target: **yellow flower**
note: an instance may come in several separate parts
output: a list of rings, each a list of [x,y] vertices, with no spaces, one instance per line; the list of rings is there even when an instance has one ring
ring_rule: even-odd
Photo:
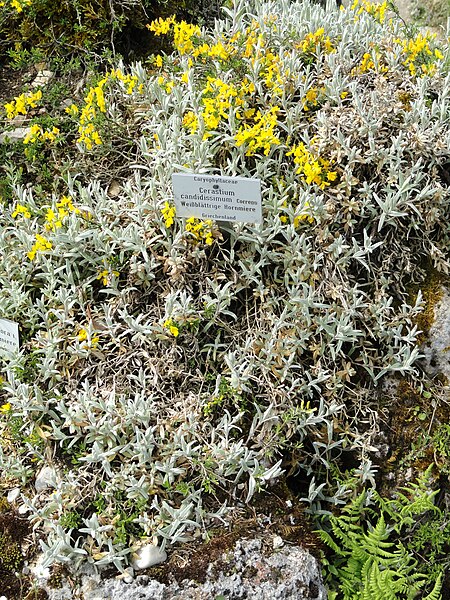
[[[10,0],[11,7],[15,9],[18,13],[22,12],[24,8],[30,6],[32,2],[32,0]]]
[[[98,335],[93,335],[90,340],[90,343],[83,344],[82,347],[84,349],[91,347],[92,348],[96,348],[100,339]],[[87,330],[85,328],[81,328],[77,335],[77,338],[79,342],[89,341],[88,337],[89,338]]]
[[[97,281],[101,279],[104,286],[108,286],[111,285],[112,277],[116,278],[119,277],[119,272],[114,270],[115,271],[110,271],[105,269],[98,274],[97,279]]]
[[[37,233],[35,237],[36,241],[32,247],[31,251],[27,253],[28,258],[32,261],[36,256],[37,252],[45,252],[52,249],[53,247],[52,243],[43,236]]]
[[[325,37],[325,32],[324,28],[320,28],[314,32],[308,33],[305,37],[300,43],[296,44],[296,48],[300,50],[303,54],[310,55],[310,56],[316,53],[319,47],[323,47],[326,54],[328,54],[336,51],[329,37]]]
[[[174,222],[174,218],[176,213],[175,208],[169,204],[170,203],[166,201],[164,206],[161,210],[163,217],[165,221],[165,227],[170,228]]]
[[[179,329],[174,323],[172,319],[169,319],[164,322],[164,327],[168,329],[173,336],[176,337],[179,335]]]
[[[22,94],[14,99],[13,101],[4,105],[8,118],[12,119],[20,114],[27,115],[27,107],[36,108],[38,102],[42,97],[42,91],[38,90],[37,92],[33,93]]]
[[[34,143],[37,141],[46,141],[53,142],[56,138],[60,131],[58,128],[54,127],[50,130],[43,130],[41,126],[34,123],[31,127],[29,132],[26,136],[23,141],[24,144]]]
[[[381,24],[385,21],[385,14],[388,7],[388,3],[387,0],[382,3],[372,3],[367,0],[354,0],[352,7],[351,7],[354,11],[358,6],[360,4],[359,10],[357,11],[355,21],[361,13],[365,12],[372,16],[376,20]]]
[[[79,113],[79,109],[77,105],[75,104],[71,104],[70,106],[65,108],[65,112],[68,114],[70,114],[75,115]]]
[[[97,145],[101,145],[102,141],[99,135],[97,130],[95,128],[93,123],[89,123],[89,124],[85,126],[81,124],[78,130],[79,134],[79,138],[77,139],[77,143],[84,144],[87,150],[91,150],[94,144]]]
[[[29,219],[31,216],[30,210],[25,206],[20,204],[17,204],[15,209],[11,216],[13,217],[11,218],[16,218],[19,214],[23,214],[24,218]]]
[[[184,21],[179,22],[181,23],[174,23],[174,27],[173,31],[174,35],[174,44],[180,55],[186,54],[192,51],[194,47],[192,40],[193,36],[200,36],[201,32],[200,27],[196,25],[189,24]]]
[[[0,412],[5,413],[7,413],[11,411],[11,405],[8,401],[8,403],[6,403],[1,406],[0,407]]]
[[[193,111],[188,111],[190,112],[186,113],[183,119],[183,126],[191,130],[192,133],[195,133],[197,131],[199,123],[198,118]]]
[[[257,153],[258,150],[263,150],[264,154],[268,155],[271,147],[280,143],[279,138],[275,136],[274,129],[277,124],[277,114],[279,111],[279,107],[273,105],[267,113],[263,114],[259,111],[255,114],[255,124],[251,126],[245,123],[241,126],[235,136],[236,146],[239,147],[243,145],[247,146],[246,156],[251,156]]]
[[[187,219],[185,226],[186,233],[187,231],[193,239],[192,241],[197,244],[203,241],[208,246],[212,245],[214,241],[213,226],[213,222],[209,220],[202,221],[194,217],[192,217]]]
[[[303,143],[300,143],[299,145],[292,148],[287,154],[287,156],[294,156],[294,162],[298,167],[295,173],[302,175],[307,184],[315,183],[317,185],[322,189],[330,185],[330,182],[334,181],[337,177],[337,173],[334,171],[330,171],[330,162],[309,152]]]
[[[175,15],[165,19],[160,18],[145,26],[157,36],[167,34],[170,30],[172,26],[175,22]]]
[[[441,52],[436,48],[433,53],[430,47],[430,42],[436,36],[428,34],[424,35],[419,33],[415,39],[407,39],[409,40],[400,39],[394,40],[401,45],[405,58],[403,65],[408,68],[411,75],[415,76],[419,70],[422,76],[427,75],[432,75],[436,70],[435,61],[444,58]]]

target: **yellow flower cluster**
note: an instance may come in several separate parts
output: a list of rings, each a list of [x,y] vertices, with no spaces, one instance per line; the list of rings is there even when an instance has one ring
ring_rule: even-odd
[[[175,81],[172,80],[168,81],[165,76],[159,76],[157,80],[158,84],[164,88],[167,94],[170,94],[173,89],[175,85]]]
[[[36,108],[38,102],[42,97],[42,91],[38,90],[37,92],[33,93],[24,93],[17,97],[12,101],[4,105],[5,111],[6,109],[7,118],[12,119],[20,114],[27,115],[27,108]]]
[[[199,122],[198,118],[193,111],[189,111],[184,115],[183,122],[183,126],[190,130],[193,134],[194,133],[198,130]]]
[[[98,274],[97,279],[98,280],[102,280],[102,284],[105,286],[110,286],[113,277],[115,278],[119,277],[119,272],[114,270],[112,271],[105,269]]]
[[[90,343],[85,344],[84,343],[82,347],[85,349],[89,347],[96,348],[100,339],[98,335],[93,335],[90,340]],[[77,336],[78,341],[81,342],[88,341],[89,339],[88,333],[86,329],[85,328],[81,328]]]
[[[335,52],[335,49],[329,37],[330,36],[325,36],[325,32],[324,28],[320,28],[314,32],[308,33],[301,42],[297,43],[295,47],[299,50],[304,54],[308,55],[312,55],[316,53],[319,48],[323,48],[327,54]]]
[[[430,35],[423,35],[419,33],[416,38],[407,40],[397,39],[396,42],[402,45],[402,51],[406,56],[403,63],[414,77],[419,72],[422,76],[427,75],[432,75],[436,69],[435,61],[444,59],[443,54],[436,48],[433,52],[430,47],[430,42],[436,36]]]
[[[89,123],[87,126],[82,125],[78,128],[79,138],[77,139],[77,143],[84,144],[87,150],[91,150],[94,145],[101,145],[102,143],[100,136],[93,123]]]
[[[189,53],[194,49],[192,38],[195,36],[200,36],[201,32],[200,28],[196,25],[189,24],[183,21],[179,23],[175,23],[173,32],[174,34],[174,45],[178,52],[182,55]]]
[[[279,111],[279,107],[275,106],[270,108],[268,112],[263,114],[258,110],[254,119],[255,123],[252,127],[246,123],[241,126],[235,136],[236,146],[247,145],[246,155],[251,156],[255,154],[260,150],[263,150],[264,154],[268,155],[271,147],[280,143],[279,139],[274,133],[274,129],[278,123],[277,118],[277,114]]]
[[[159,19],[147,25],[147,28],[158,36],[160,35],[164,35],[172,31],[174,38],[174,45],[178,52],[182,55],[188,54],[194,50],[194,46],[192,38],[200,36],[201,31],[199,26],[190,24],[184,21],[177,22],[174,15],[166,19],[159,18]]]
[[[287,154],[287,156],[293,155],[294,158],[294,162],[298,167],[296,172],[304,178],[307,184],[316,183],[322,190],[337,178],[337,172],[330,170],[330,162],[309,152],[303,143],[300,144],[292,148]]]
[[[303,110],[306,112],[313,109],[319,105],[322,98],[324,94],[325,88],[320,88],[311,87],[306,93],[302,101],[303,103]]]
[[[152,22],[147,27],[157,35],[174,32],[174,44],[180,55],[189,54],[188,69],[183,74],[180,80],[186,84],[189,80],[189,70],[195,59],[201,58],[203,62],[208,58],[215,60],[226,61],[231,57],[248,58],[259,72],[259,77],[272,95],[281,95],[283,91],[283,84],[287,74],[281,74],[281,57],[265,45],[265,41],[259,30],[259,24],[255,21],[252,27],[248,27],[243,35],[240,31],[234,34],[228,40],[224,37],[214,44],[209,44],[197,39],[202,31],[196,26],[189,25],[184,22],[177,23],[173,17]],[[255,119],[252,124],[245,124],[240,128],[237,139],[242,143],[251,142],[248,153],[253,154],[261,147],[268,154],[271,144],[280,142],[273,134],[273,128],[276,123],[275,109],[264,115],[249,107],[256,89],[254,83],[246,76],[237,83],[225,81],[208,75],[202,95],[203,109],[197,114],[190,110],[184,115],[183,126],[192,133],[198,132],[201,123],[204,128],[204,139],[210,137],[212,131],[216,131],[221,123],[228,120],[231,112],[239,119]],[[168,80],[161,74],[157,81],[169,94],[177,82]],[[157,66],[163,65],[161,57],[156,57],[155,62]]]
[[[118,68],[116,69],[112,69],[110,73],[105,76],[110,79],[114,79],[121,82],[124,86],[128,95],[132,95],[134,91],[138,82],[138,77],[135,75],[125,74]],[[138,87],[139,94],[143,94],[143,87],[141,83]]]
[[[46,213],[46,218],[45,229],[48,231],[54,231],[59,228],[61,228],[63,223],[63,219],[71,213],[80,214],[81,212],[78,208],[74,206],[72,200],[70,196],[63,196],[60,201],[56,203],[56,213],[53,208],[49,208]]]
[[[261,60],[262,68],[259,74],[265,84],[266,88],[272,91],[272,93],[279,96],[283,93],[283,86],[284,80],[281,74],[280,64],[281,60],[280,56],[275,54],[269,50],[270,51],[265,52]]]
[[[11,8],[15,9],[18,13],[22,13],[23,9],[31,5],[33,0],[10,0],[9,4],[10,4]],[[0,3],[0,8],[6,5],[6,1],[3,1],[1,2]]]
[[[164,35],[170,32],[172,26],[175,22],[175,14],[170,17],[165,19],[160,18],[156,20],[151,23],[146,25],[147,28],[158,36],[160,35]]]
[[[236,32],[228,41],[223,37],[221,41],[211,45],[205,42],[195,47],[192,51],[192,57],[195,58],[201,57],[203,60],[207,57],[224,62],[237,54],[237,49],[235,45],[236,41],[241,37],[241,32]]]
[[[34,143],[38,141],[47,141],[51,142],[55,141],[60,131],[57,127],[53,127],[52,130],[44,130],[41,126],[37,124],[33,124],[30,128],[29,132],[26,136],[23,141],[24,144],[30,144]]]
[[[174,222],[174,218],[176,213],[175,211],[175,207],[172,206],[166,201],[164,206],[161,211],[164,219],[165,221],[165,227],[170,228]]]
[[[301,223],[306,221],[310,224],[314,224],[314,218],[311,212],[309,203],[310,202],[306,201],[301,212],[297,215],[294,216],[293,224],[296,229]],[[280,221],[284,223],[288,222],[288,215],[280,215]],[[287,203],[286,200],[283,204],[283,208],[287,208]]]
[[[25,206],[20,204],[17,204],[15,209],[11,216],[13,217],[11,218],[16,218],[19,214],[23,214],[24,218],[28,219],[31,217],[31,213],[29,209]]]
[[[173,336],[176,337],[179,335],[179,329],[172,319],[167,319],[164,323],[164,327],[168,329]]]
[[[88,150],[92,149],[94,145],[102,145],[102,140],[94,124],[95,119],[101,114],[106,113],[106,104],[104,90],[107,83],[112,80],[120,81],[125,87],[127,94],[132,94],[138,82],[137,76],[133,75],[126,75],[118,68],[107,72],[103,78],[98,82],[96,86],[90,88],[84,99],[84,105],[81,110],[73,104],[65,109],[68,114],[76,115],[80,112],[78,133],[80,133],[76,143],[84,144]],[[143,93],[142,83],[138,88],[140,93]]]
[[[372,3],[367,0],[354,0],[352,6],[352,10],[358,9],[356,13],[357,17],[364,12],[369,14],[376,20],[381,24],[385,21],[385,14],[388,7],[388,3],[386,0],[382,3]]]
[[[214,240],[213,229],[213,224],[211,220],[202,221],[193,217],[186,220],[185,228],[188,233],[192,234],[196,242],[203,242],[208,246],[212,245]]]
[[[11,411],[11,405],[9,402],[0,406],[0,412],[5,414]]]
[[[203,101],[204,109],[202,114],[204,125],[207,130],[216,130],[221,120],[228,120],[229,116],[229,111],[232,106],[233,98],[237,106],[241,106],[243,102],[239,96],[243,93],[239,92],[234,84],[229,84],[218,78],[208,77],[206,86],[203,92]]]
[[[53,247],[52,243],[43,236],[37,233],[35,237],[36,240],[32,247],[31,251],[27,253],[28,258],[33,261],[36,256],[37,252],[45,252],[52,249]]]
[[[380,73],[387,72],[388,69],[383,63],[381,55],[377,50],[374,55],[370,53],[366,52],[363,56],[360,64],[352,69],[351,74],[353,76],[371,71],[375,71]]]

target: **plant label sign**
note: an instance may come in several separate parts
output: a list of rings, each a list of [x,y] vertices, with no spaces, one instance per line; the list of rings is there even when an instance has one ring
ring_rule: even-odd
[[[196,174],[177,173],[172,175],[173,189],[177,216],[186,217],[196,217],[203,220],[211,220],[237,222],[262,223],[261,181],[257,179]]]
[[[3,350],[14,351],[19,350],[19,337],[18,324],[14,322],[7,319],[0,319],[0,355]]]

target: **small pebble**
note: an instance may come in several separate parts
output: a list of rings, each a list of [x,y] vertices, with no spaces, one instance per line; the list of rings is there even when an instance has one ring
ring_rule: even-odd
[[[151,544],[141,547],[134,555],[132,565],[135,569],[142,570],[163,562],[167,559],[167,555],[165,551]]]
[[[15,488],[11,490],[10,490],[7,495],[7,500],[9,503],[13,503],[20,495],[20,488]]]
[[[273,548],[276,549],[282,548],[284,546],[284,542],[282,538],[279,536],[275,536],[273,539]]]
[[[54,482],[56,475],[55,469],[49,466],[44,466],[39,472],[36,477],[35,484],[35,488],[37,492],[42,491],[51,487],[56,487]]]

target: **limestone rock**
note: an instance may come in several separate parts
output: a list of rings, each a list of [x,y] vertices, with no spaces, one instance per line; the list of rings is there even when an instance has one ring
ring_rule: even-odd
[[[53,78],[54,77],[54,73],[52,71],[48,70],[40,70],[31,84],[32,87],[39,87],[47,85]]]
[[[441,298],[434,308],[434,321],[430,329],[427,341],[421,349],[425,357],[425,368],[431,376],[441,373],[450,381],[450,290],[443,286]]]
[[[165,551],[152,544],[148,544],[141,547],[135,554],[134,559],[132,563],[133,568],[137,570],[142,570],[161,563],[167,559],[167,555]]]
[[[28,127],[18,127],[10,131],[5,131],[0,134],[0,144],[8,142],[23,142],[26,136],[30,133],[31,129]]]
[[[258,598],[258,600],[326,600],[327,593],[321,578],[320,567],[316,559],[301,547],[285,545],[275,552],[267,551],[267,540],[256,538],[239,540],[233,549],[223,554],[222,557],[209,565],[205,583],[200,583],[187,579],[168,584],[164,584],[152,579],[147,575],[140,575],[132,582],[126,583],[122,577],[102,581],[99,573],[83,577],[80,589],[72,590],[65,588],[58,590],[47,589],[49,600],[67,600],[74,597],[74,592],[84,600],[97,600],[105,598],[109,600],[194,600],[210,600],[223,596],[228,600],[238,600],[246,598]]]
[[[35,483],[35,488],[37,492],[40,492],[51,487],[55,487],[55,483],[56,473],[55,469],[49,466],[44,466],[39,472],[36,476]]]

